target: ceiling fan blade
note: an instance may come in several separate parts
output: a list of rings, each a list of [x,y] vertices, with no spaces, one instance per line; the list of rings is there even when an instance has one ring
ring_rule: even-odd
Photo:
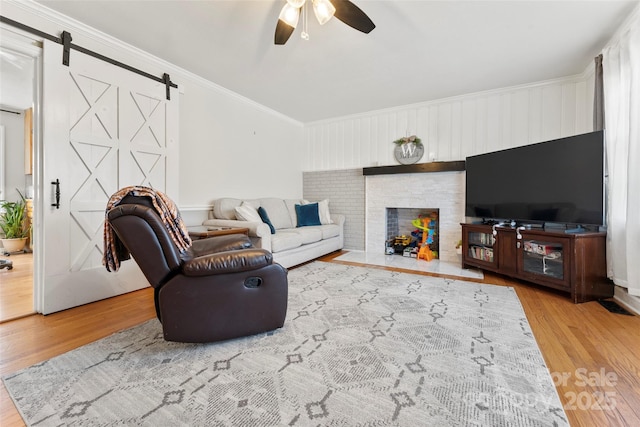
[[[288,40],[292,34],[295,28],[287,24],[279,19],[276,28],[274,37],[274,41],[276,45],[284,45]]]
[[[375,25],[369,17],[357,6],[348,0],[330,0],[336,9],[334,16],[351,27],[364,33],[370,33],[375,27]]]

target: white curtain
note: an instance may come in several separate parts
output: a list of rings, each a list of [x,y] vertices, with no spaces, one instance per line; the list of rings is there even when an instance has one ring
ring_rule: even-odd
[[[640,296],[640,12],[640,8],[636,8],[629,25],[603,50],[603,67],[606,152],[608,176],[607,195],[607,258],[608,274],[615,284],[627,288],[630,295]]]

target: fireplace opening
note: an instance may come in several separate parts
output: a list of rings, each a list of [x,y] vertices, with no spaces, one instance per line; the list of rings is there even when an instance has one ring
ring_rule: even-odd
[[[387,207],[386,212],[386,228],[385,253],[389,255],[394,254],[428,260],[439,258],[439,208],[407,208]]]

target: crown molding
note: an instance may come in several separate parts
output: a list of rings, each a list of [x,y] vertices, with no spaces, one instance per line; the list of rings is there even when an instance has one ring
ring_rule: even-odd
[[[622,36],[633,28],[636,27],[640,27],[640,0],[633,11],[632,11],[618,28],[602,50],[601,53],[608,49],[617,44]]]
[[[303,127],[303,123],[230,90],[174,64],[153,55],[70,17],[31,0],[0,0],[22,11],[36,16],[51,23],[65,28],[71,33],[78,32],[85,38],[109,48],[113,48],[130,58],[147,62],[189,81],[240,101],[256,109],[279,118],[299,127]],[[178,83],[180,93],[184,94],[184,88]]]

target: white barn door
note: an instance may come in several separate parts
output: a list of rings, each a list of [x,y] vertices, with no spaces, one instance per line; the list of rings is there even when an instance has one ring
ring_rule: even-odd
[[[170,101],[166,99],[165,85],[73,50],[70,56],[70,66],[62,66],[62,46],[45,40],[43,82],[43,222],[44,228],[42,285],[40,294],[41,312],[46,314],[150,286],[133,260],[124,262],[118,272],[107,272],[102,263],[105,208],[109,197],[119,189],[131,185],[146,185],[164,192],[177,202],[178,134],[178,93],[174,90]],[[59,181],[59,207],[53,206],[57,199],[55,181]]]

